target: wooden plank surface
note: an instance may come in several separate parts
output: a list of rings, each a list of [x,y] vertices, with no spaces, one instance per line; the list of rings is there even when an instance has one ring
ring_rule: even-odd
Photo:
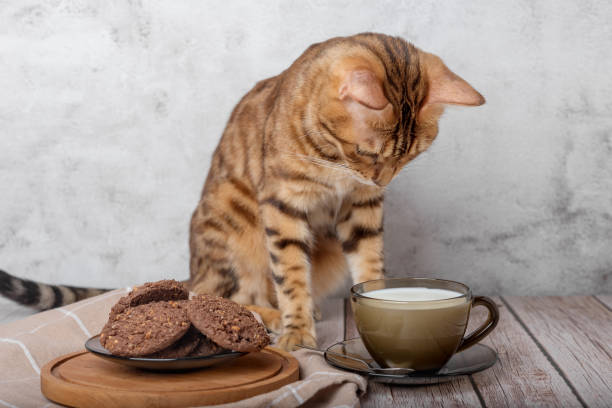
[[[396,407],[400,406],[421,407],[443,406],[448,407],[480,407],[481,403],[473,385],[468,377],[462,377],[453,381],[435,385],[413,386],[389,385],[371,382],[368,383],[368,391],[361,401],[363,407]],[[349,301],[347,300],[346,309],[346,317],[345,338],[347,339],[359,336],[356,329]]]
[[[600,302],[605,305],[608,310],[612,310],[612,295],[598,295],[594,297]]]
[[[612,311],[592,296],[565,296],[563,297],[503,297],[504,302],[538,344],[544,353],[548,355],[553,363],[575,392],[585,406],[594,407],[610,407],[612,402]]]
[[[499,305],[500,319],[498,326],[482,343],[491,347],[498,352],[499,360],[496,365],[486,370],[472,375],[473,381],[479,391],[486,406],[491,407],[523,407],[548,406],[580,407],[581,404],[563,378],[516,319],[501,302],[500,298],[492,298]],[[487,313],[485,308],[477,307],[472,310],[468,327],[468,332],[474,330],[479,324],[485,320]]]

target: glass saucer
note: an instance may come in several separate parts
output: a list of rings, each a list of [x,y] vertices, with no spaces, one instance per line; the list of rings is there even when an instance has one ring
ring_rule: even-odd
[[[328,363],[338,368],[367,375],[371,381],[392,384],[411,384],[415,385],[440,383],[449,381],[459,376],[472,374],[486,369],[494,365],[497,360],[497,353],[487,345],[477,344],[454,355],[445,366],[435,373],[416,372],[402,376],[368,373],[365,366],[354,360],[344,358],[325,352],[325,358]],[[358,358],[377,368],[381,367],[372,359],[359,337],[336,343],[329,347],[327,351],[333,352]]]
[[[99,335],[96,335],[87,340],[84,347],[90,352],[99,357],[112,362],[132,367],[155,371],[176,371],[197,369],[211,366],[230,361],[248,353],[230,351],[223,353],[209,356],[199,357],[201,356],[190,357],[162,359],[139,357],[125,357],[117,356],[112,354],[100,344]]]

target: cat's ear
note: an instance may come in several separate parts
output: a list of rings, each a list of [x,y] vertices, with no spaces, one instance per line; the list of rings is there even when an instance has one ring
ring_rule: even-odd
[[[425,105],[440,104],[447,104],[469,106],[479,106],[485,103],[485,98],[469,84],[450,70],[446,66],[438,56],[424,52],[421,55],[421,63],[424,65],[429,87]]]
[[[383,90],[382,83],[375,73],[365,67],[346,71],[339,89],[339,96],[341,100],[345,101],[349,98],[370,109],[377,110],[382,110],[390,103],[385,96]]]
[[[371,124],[392,122],[394,115],[394,107],[385,96],[383,88],[384,68],[358,60],[350,59],[343,64],[337,77],[339,81],[333,90],[337,90],[337,95],[344,107],[344,111],[350,115],[351,119],[350,129],[344,137],[359,145],[361,149],[372,153],[380,151],[385,140],[380,137],[380,133],[373,130]]]

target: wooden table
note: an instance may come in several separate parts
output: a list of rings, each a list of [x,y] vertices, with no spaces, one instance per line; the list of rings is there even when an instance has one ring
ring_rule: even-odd
[[[599,407],[612,407],[612,295],[594,296],[546,297],[504,297],[494,298],[499,306],[501,316],[499,326],[483,342],[498,351],[499,362],[490,369],[443,384],[427,386],[390,386],[374,383],[369,383],[368,392],[361,399],[363,407],[429,407],[433,406],[456,407],[518,407],[522,406]],[[340,340],[357,337],[349,303],[343,299],[329,299],[321,305],[324,319],[317,323],[319,345],[324,348]],[[0,324],[27,316],[34,312],[0,297]],[[476,307],[470,327],[474,328],[486,312]]]
[[[538,297],[494,297],[499,307],[501,316],[499,325],[483,342],[498,351],[499,362],[488,370],[444,384],[425,386],[391,386],[369,382],[367,394],[360,399],[363,407],[428,407],[433,406],[456,407],[518,407],[522,406],[597,407],[612,407],[612,295],[592,296]],[[358,336],[353,320],[349,302],[342,299],[329,299],[322,306],[324,319],[317,324],[320,347],[326,347],[338,341]],[[475,308],[469,328],[474,328],[485,315],[485,311]]]

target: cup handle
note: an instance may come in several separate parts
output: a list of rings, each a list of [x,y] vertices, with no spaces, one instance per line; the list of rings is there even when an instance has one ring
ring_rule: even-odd
[[[473,298],[472,307],[479,306],[485,306],[488,310],[489,313],[486,321],[481,326],[466,337],[463,338],[457,350],[457,352],[467,349],[485,338],[496,326],[499,320],[499,312],[497,306],[493,300],[487,297],[481,296],[477,296]]]

